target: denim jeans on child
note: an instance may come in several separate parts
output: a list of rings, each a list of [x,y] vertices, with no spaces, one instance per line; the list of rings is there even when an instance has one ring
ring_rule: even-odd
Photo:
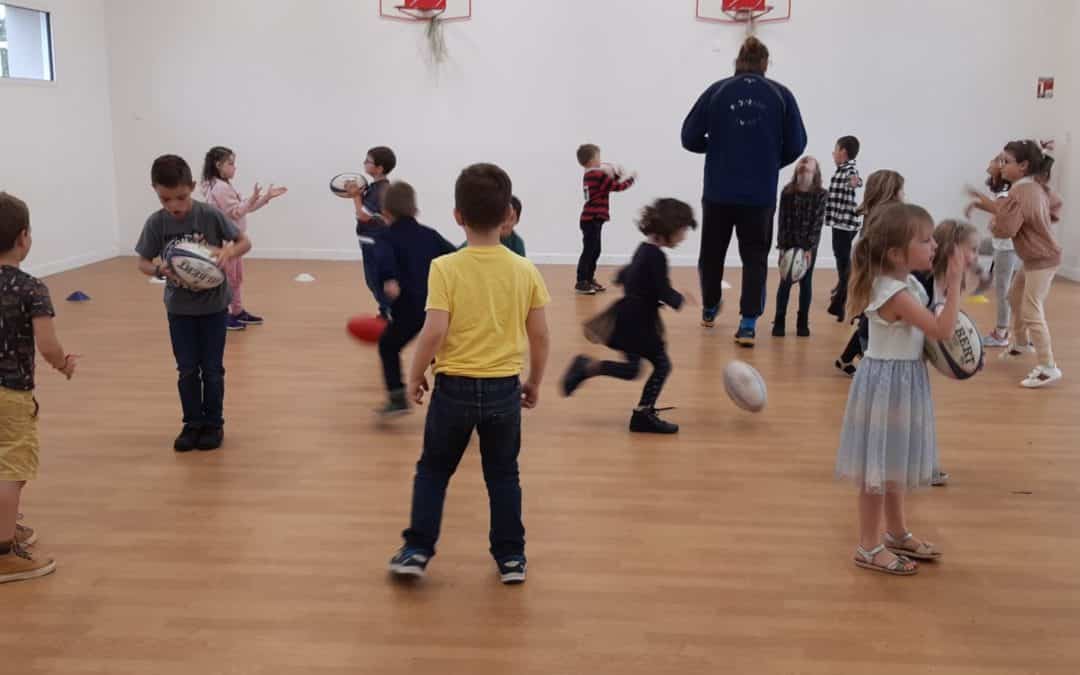
[[[183,423],[218,427],[223,426],[224,375],[223,357],[226,338],[226,311],[205,315],[188,315],[168,314],[171,341],[179,375],[178,386],[183,412]]]

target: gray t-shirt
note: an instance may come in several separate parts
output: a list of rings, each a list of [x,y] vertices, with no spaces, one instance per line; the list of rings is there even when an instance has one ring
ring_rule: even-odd
[[[206,244],[220,248],[225,241],[233,241],[239,238],[240,232],[218,209],[201,202],[193,201],[192,208],[183,220],[177,220],[164,209],[155,212],[147,220],[135,248],[138,255],[151,260],[160,256],[170,244],[176,241],[193,239],[200,235]],[[213,314],[225,311],[231,299],[231,292],[227,280],[216,288],[204,291],[194,291],[176,286],[170,281],[164,289],[164,301],[168,314],[196,316]]]

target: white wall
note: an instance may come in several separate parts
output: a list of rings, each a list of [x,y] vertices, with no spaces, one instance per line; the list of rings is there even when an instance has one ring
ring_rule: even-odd
[[[703,160],[680,149],[679,134],[683,116],[706,85],[729,74],[742,30],[693,21],[694,0],[476,0],[473,20],[445,29],[452,59],[436,75],[421,55],[422,28],[377,19],[376,2],[273,0],[257,3],[188,0],[180,12],[172,0],[110,0],[107,19],[116,145],[120,248],[129,251],[147,214],[157,207],[147,176],[152,158],[163,152],[180,152],[196,167],[211,144],[226,144],[239,151],[239,185],[246,190],[255,180],[288,184],[291,193],[250,219],[257,255],[355,257],[349,204],[329,196],[325,182],[336,172],[359,168],[369,145],[389,144],[401,159],[394,176],[412,182],[420,192],[423,219],[459,240],[451,222],[452,184],[461,167],[475,161],[495,161],[509,170],[526,208],[521,231],[533,259],[546,262],[573,262],[579,251],[580,172],[573,151],[583,141],[599,143],[610,158],[641,170],[640,186],[614,197],[614,219],[604,234],[608,262],[629,255],[639,239],[631,221],[636,210],[655,196],[676,196],[698,204]],[[1050,136],[1059,130],[1060,100],[1035,101],[1035,78],[1062,66],[1070,0],[1043,0],[1038,11],[1011,0],[795,0],[793,22],[762,27],[761,34],[773,52],[771,75],[792,88],[800,102],[811,138],[809,151],[827,163],[835,138],[851,132],[863,139],[862,171],[890,167],[908,176],[908,196],[940,217],[960,214],[965,184],[981,182],[986,161],[1013,137]],[[696,237],[675,254],[677,263],[696,260]]]
[[[56,82],[0,79],[0,188],[25,200],[30,205],[34,244],[25,266],[33,274],[44,275],[111,257],[116,254],[116,193],[104,20],[103,0],[27,0],[22,4],[52,13]]]
[[[1056,151],[1055,175],[1065,200],[1063,217],[1058,230],[1064,251],[1061,275],[1080,282],[1080,198],[1080,44],[1072,38],[1062,43],[1065,53],[1061,61],[1062,76],[1057,80],[1055,89],[1060,101],[1063,131]],[[1069,36],[1080,35],[1080,3],[1075,3],[1071,9],[1071,14],[1063,24]]]

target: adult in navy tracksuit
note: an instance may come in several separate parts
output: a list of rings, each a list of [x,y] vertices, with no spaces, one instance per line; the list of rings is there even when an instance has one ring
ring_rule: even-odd
[[[420,332],[425,320],[429,270],[433,259],[455,251],[455,247],[434,230],[418,223],[415,218],[417,212],[415,192],[409,184],[398,180],[387,188],[383,205],[383,215],[390,224],[375,239],[376,283],[391,304],[390,313],[392,318],[379,339],[379,351],[382,362],[385,383],[389,397],[388,404],[377,412],[384,416],[392,416],[408,410],[401,370],[400,351]]]
[[[743,44],[736,62],[735,75],[715,83],[702,94],[685,120],[682,130],[682,145],[688,151],[705,154],[702,239],[698,265],[702,289],[703,325],[712,327],[720,306],[724,264],[733,231],[737,237],[743,268],[740,308],[741,320],[735,339],[740,345],[753,346],[756,320],[764,311],[768,267],[767,259],[772,243],[773,217],[776,205],[779,171],[799,158],[807,143],[806,132],[796,100],[786,87],[765,77],[769,56],[766,46],[754,37],[749,37]]]

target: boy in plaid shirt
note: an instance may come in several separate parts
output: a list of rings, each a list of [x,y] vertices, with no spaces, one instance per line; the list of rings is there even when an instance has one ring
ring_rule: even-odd
[[[848,282],[851,266],[851,250],[853,241],[861,225],[861,219],[856,212],[857,204],[856,189],[862,187],[862,181],[857,169],[855,161],[860,149],[859,140],[853,136],[844,136],[837,141],[833,154],[837,169],[830,182],[825,214],[825,224],[832,228],[832,245],[838,273],[838,282],[832,293],[828,312],[836,317],[841,323],[844,319]]]

